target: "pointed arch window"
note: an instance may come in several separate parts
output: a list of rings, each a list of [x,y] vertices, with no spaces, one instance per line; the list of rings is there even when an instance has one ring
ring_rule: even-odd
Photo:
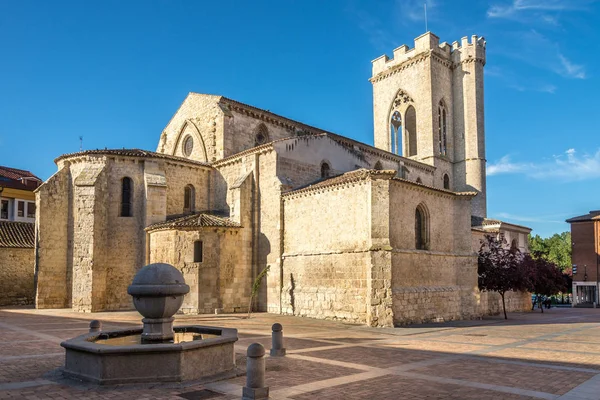
[[[443,185],[444,189],[450,189],[450,180],[448,174],[444,174],[443,181]]]
[[[192,212],[195,211],[195,189],[193,185],[189,184],[184,188],[184,213]]]
[[[380,161],[377,161],[374,167],[375,170],[381,170],[383,169],[382,165]]]
[[[447,113],[445,105],[443,101],[440,101],[438,109],[438,131],[439,153],[442,155],[447,155]]]
[[[427,209],[424,204],[420,204],[415,211],[415,248],[419,250],[429,250],[429,218],[428,214]]]
[[[389,151],[395,154],[399,154],[399,143],[398,138],[402,133],[402,117],[399,111],[394,111],[391,117],[390,126],[390,144]]]
[[[326,178],[330,177],[331,172],[331,168],[329,164],[325,161],[324,160],[321,164],[321,178]]]
[[[406,111],[405,116],[405,123],[406,123],[404,136],[406,143],[404,148],[406,156],[416,156],[418,148],[417,147],[417,127],[416,112],[414,106],[409,106]]]
[[[269,140],[269,133],[267,128],[265,124],[261,123],[257,128],[256,130],[255,139],[255,144],[256,146],[264,144],[268,142]]]
[[[121,217],[132,217],[133,189],[133,183],[132,179],[128,177],[124,177],[122,180],[122,185],[121,208]]]

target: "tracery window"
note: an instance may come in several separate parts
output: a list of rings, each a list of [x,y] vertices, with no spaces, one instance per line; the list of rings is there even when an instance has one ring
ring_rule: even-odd
[[[375,170],[381,170],[383,169],[382,165],[380,161],[377,161],[374,167]]]
[[[444,189],[450,189],[450,182],[448,174],[444,174],[443,181],[443,185]]]
[[[191,212],[195,211],[195,189],[193,185],[189,184],[184,188],[184,213]]]
[[[429,222],[428,213],[426,208],[424,204],[420,204],[415,211],[415,248],[419,250],[429,250]]]
[[[133,186],[133,182],[131,178],[125,176],[122,180],[121,213],[121,217],[131,217],[132,215]]]
[[[443,101],[440,102],[438,109],[438,131],[439,153],[442,155],[447,155],[447,115],[446,108]]]
[[[184,156],[189,157],[192,153],[194,145],[193,139],[191,135],[188,135],[184,140],[182,149]]]
[[[256,131],[255,138],[255,144],[256,146],[264,144],[268,142],[269,140],[269,135],[268,130],[265,124],[261,123],[258,127]]]

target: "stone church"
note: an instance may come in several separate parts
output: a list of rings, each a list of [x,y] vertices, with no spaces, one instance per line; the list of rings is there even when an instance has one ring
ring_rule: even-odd
[[[91,150],[59,156],[55,161],[59,170],[37,189],[35,257],[36,301],[37,308],[71,308],[84,312],[132,309],[132,304],[126,290],[137,270],[147,263],[167,262],[180,269],[191,288],[182,308],[183,313],[247,312],[252,282],[264,268],[270,267],[253,309],[275,313],[343,320],[377,326],[471,318],[499,310],[498,297],[477,290],[477,256],[479,241],[485,233],[502,234],[515,246],[526,248],[528,228],[486,218],[486,194],[483,71],[486,59],[485,39],[474,36],[449,45],[430,32],[416,38],[413,49],[405,45],[394,50],[392,59],[382,56],[373,61],[374,147],[222,96],[190,93],[160,135],[156,150]],[[518,309],[530,305],[526,295],[515,294],[509,298],[509,308]]]

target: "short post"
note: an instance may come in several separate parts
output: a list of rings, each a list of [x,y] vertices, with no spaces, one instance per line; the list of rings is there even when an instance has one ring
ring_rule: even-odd
[[[282,325],[278,323],[272,324],[272,347],[270,351],[270,357],[280,357],[286,355],[286,350],[283,346],[283,338]]]
[[[92,320],[90,323],[89,327],[89,331],[90,333],[97,332],[101,331],[102,327],[102,323],[98,320]]]
[[[243,387],[243,393],[242,400],[252,400],[269,399],[269,388],[265,386],[265,348],[259,343],[253,343],[248,347],[247,352],[246,381],[246,386]]]

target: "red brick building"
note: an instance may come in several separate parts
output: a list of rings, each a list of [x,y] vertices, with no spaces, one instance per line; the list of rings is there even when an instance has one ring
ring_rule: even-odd
[[[571,224],[572,250],[573,278],[573,291],[574,305],[585,306],[592,306],[594,303],[599,304],[598,298],[599,292],[599,278],[598,274],[599,266],[600,242],[600,210],[596,210],[584,215],[571,218],[566,221]]]

